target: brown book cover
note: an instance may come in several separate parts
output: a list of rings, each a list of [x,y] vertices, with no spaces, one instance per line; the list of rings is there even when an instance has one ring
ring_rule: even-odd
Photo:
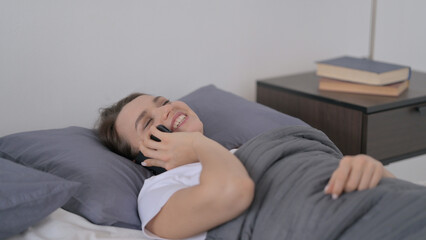
[[[410,78],[411,74],[411,69],[410,67],[376,61],[364,58],[356,58],[347,56],[341,57],[317,62],[317,75],[323,77],[359,83],[374,85],[385,85],[411,79]]]
[[[348,82],[344,81],[326,78],[319,78],[319,90],[343,92],[373,95],[388,96],[398,96],[408,88],[409,84],[409,80],[402,81],[397,83],[390,84],[388,85],[378,86]]]

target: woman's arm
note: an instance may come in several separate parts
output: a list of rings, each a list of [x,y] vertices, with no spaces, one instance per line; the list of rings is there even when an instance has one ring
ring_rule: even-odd
[[[204,136],[200,133],[184,133],[162,134],[153,130],[153,134],[162,139],[161,145],[150,141],[147,149],[142,145],[141,150],[157,157],[158,158],[146,161],[148,165],[157,165],[168,169],[191,162],[197,159],[202,163],[202,169],[199,185],[182,189],[173,194],[161,210],[147,225],[147,229],[160,237],[169,238],[186,238],[204,232],[236,217],[249,207],[254,195],[254,184],[241,162],[229,151],[216,142]],[[171,149],[174,155],[169,155],[167,149]],[[159,149],[154,153],[149,149]]]
[[[328,194],[332,194],[334,200],[344,192],[351,192],[357,190],[362,190],[375,188],[383,177],[388,177],[395,178],[394,175],[384,168],[383,164],[370,156],[360,154],[355,156],[346,156],[341,159],[339,166],[332,175],[330,180],[325,189],[324,192]]]

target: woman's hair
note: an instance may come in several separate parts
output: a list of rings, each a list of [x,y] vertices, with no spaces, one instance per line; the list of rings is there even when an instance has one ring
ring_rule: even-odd
[[[95,127],[97,131],[100,141],[112,151],[129,159],[134,159],[137,153],[133,151],[131,145],[126,141],[119,136],[117,131],[115,125],[118,115],[122,109],[125,105],[133,100],[138,97],[146,94],[140,93],[132,93],[109,107],[100,109],[100,116]]]

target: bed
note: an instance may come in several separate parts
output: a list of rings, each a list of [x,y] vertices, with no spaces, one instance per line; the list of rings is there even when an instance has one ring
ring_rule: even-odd
[[[73,126],[65,128],[16,133],[0,138],[0,196],[2,200],[0,204],[0,239],[8,238],[13,239],[143,239],[140,230],[140,222],[137,212],[137,197],[145,179],[152,175],[149,171],[113,153],[100,144],[94,130]],[[286,126],[308,126],[303,121],[250,101],[218,88],[213,85],[208,85],[192,92],[180,99],[188,104],[198,115],[205,125],[205,135],[215,140],[230,150],[239,146],[258,135],[276,128]]]
[[[65,239],[110,239],[124,239],[122,240],[131,239],[145,239],[140,230],[119,227],[98,225],[90,222],[86,219],[76,214],[71,213],[61,208],[60,207],[46,217],[33,225],[28,230],[7,239],[14,240],[21,239],[26,239],[30,240],[35,239],[46,239],[50,240]]]
[[[335,201],[323,193],[323,189],[333,171],[337,166],[342,154],[326,135],[300,120],[222,90],[212,85],[200,88],[181,98],[196,112],[204,124],[205,135],[215,140],[228,149],[239,148],[236,154],[245,166],[256,185],[255,199],[249,209],[238,217],[208,232],[207,239],[421,239],[426,235],[426,187],[396,179],[384,179],[376,189],[345,194]],[[137,198],[145,180],[152,175],[148,170],[106,149],[99,141],[95,132],[91,129],[73,126],[65,128],[16,133],[0,138],[0,239],[143,239],[137,208]]]

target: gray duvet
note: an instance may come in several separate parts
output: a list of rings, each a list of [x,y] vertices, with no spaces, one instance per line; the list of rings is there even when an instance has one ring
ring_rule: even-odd
[[[279,239],[296,239],[307,240],[322,239],[326,240],[341,239],[426,239],[426,188],[415,184],[396,179],[382,179],[378,187],[374,189],[343,194],[336,200],[331,199],[330,195],[324,195],[323,190],[332,173],[337,167],[342,155],[333,143],[321,132],[309,127],[288,127],[261,135],[244,144],[236,153],[246,167],[256,184],[256,192],[254,201],[248,210],[237,218],[218,227],[208,232],[207,239],[221,239],[225,240],[244,239],[272,240]]]

